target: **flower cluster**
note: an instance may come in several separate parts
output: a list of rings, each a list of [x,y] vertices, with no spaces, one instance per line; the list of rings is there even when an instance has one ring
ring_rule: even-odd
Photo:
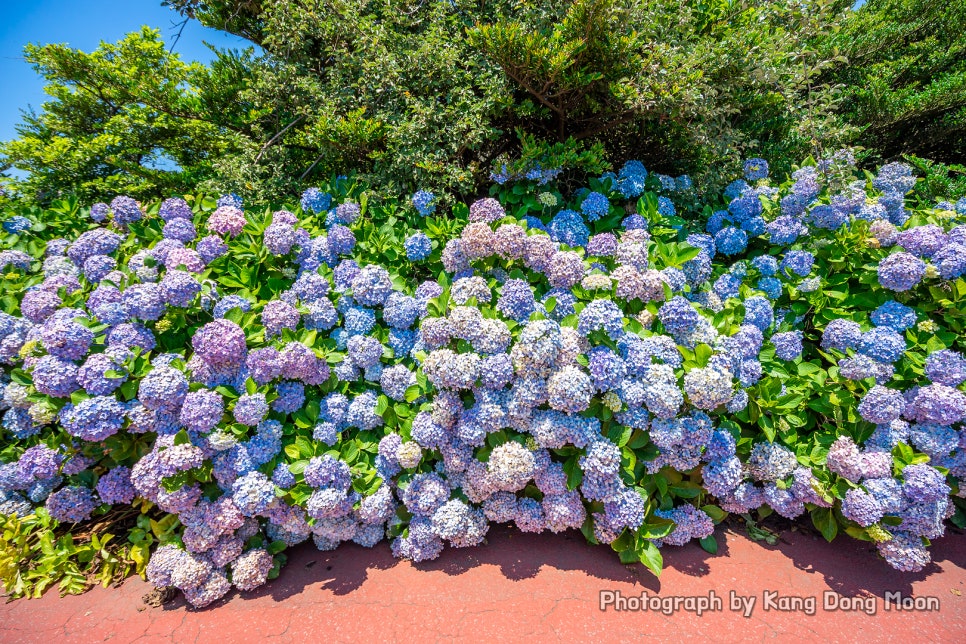
[[[278,545],[311,541],[325,551],[349,540],[367,547],[388,538],[395,555],[424,562],[445,548],[481,544],[491,520],[531,532],[583,529],[599,543],[663,546],[708,539],[724,513],[768,509],[788,518],[826,516],[875,541],[885,561],[902,570],[918,570],[929,561],[924,540],[941,536],[966,472],[966,365],[957,298],[965,291],[966,227],[930,211],[909,221],[903,198],[914,180],[903,166],[887,165],[870,181],[831,179],[847,172],[847,156],[800,168],[781,189],[769,186],[767,161],[752,158],[700,232],[681,230],[672,197],[691,188],[690,178],[651,174],[634,161],[563,203],[543,198],[540,213],[520,221],[492,196],[470,204],[468,222],[447,239],[434,219],[397,242],[382,264],[371,260],[373,212],[339,188],[306,190],[299,204],[264,216],[245,211],[241,200],[229,194],[212,210],[172,198],[161,203],[157,225],[131,225],[155,212],[123,197],[91,210],[98,225],[72,241],[50,240],[41,258],[16,248],[2,251],[6,269],[16,277],[16,307],[0,314],[2,435],[8,462],[0,464],[0,512],[22,514],[41,504],[59,522],[83,522],[112,506],[147,501],[178,519],[181,546],[161,545],[151,558],[146,575],[156,585],[178,587],[196,607],[263,584],[276,568]],[[854,277],[867,293],[846,292],[852,275],[842,269],[842,247],[864,254]],[[433,195],[420,190],[410,201],[424,218],[439,206]],[[634,216],[610,216],[641,195]],[[549,171],[537,168],[525,178],[541,184]]]

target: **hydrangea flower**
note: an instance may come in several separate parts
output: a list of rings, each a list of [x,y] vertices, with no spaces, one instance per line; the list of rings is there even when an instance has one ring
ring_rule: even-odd
[[[330,207],[332,198],[330,194],[322,191],[315,187],[310,187],[304,191],[301,197],[300,204],[303,210],[307,212],[311,211],[316,214],[327,211]]]
[[[595,221],[607,215],[609,211],[610,205],[606,196],[598,192],[590,192],[583,200],[581,204],[581,210],[588,221]]]
[[[572,210],[562,210],[552,218],[547,228],[550,235],[553,240],[572,247],[584,246],[588,244],[590,232],[580,214]]]
[[[803,335],[801,331],[788,331],[772,335],[771,340],[775,347],[776,357],[783,360],[793,360],[799,357],[803,350]]]
[[[423,232],[418,232],[409,236],[405,241],[404,245],[407,258],[412,261],[421,261],[426,259],[432,251],[431,242],[429,238]]]
[[[747,182],[752,182],[767,178],[769,171],[769,165],[765,159],[757,158],[746,159],[743,164],[744,178]]]
[[[883,259],[878,266],[878,281],[883,287],[893,291],[900,292],[907,291],[915,287],[922,279],[926,272],[926,264],[913,255],[905,252],[898,252]]]
[[[99,505],[93,491],[88,488],[80,486],[66,486],[48,496],[45,506],[51,517],[57,521],[75,523],[89,519],[92,513]]]
[[[431,192],[423,190],[418,190],[412,198],[412,202],[418,213],[423,217],[429,216],[435,212],[436,208],[435,199],[435,195]]]
[[[125,196],[117,196],[111,202],[110,207],[115,223],[122,228],[129,224],[139,220],[144,216],[139,203],[132,198]]]
[[[473,222],[492,223],[501,219],[505,216],[505,211],[500,203],[495,199],[488,197],[476,201],[470,205],[469,212],[469,221]]]
[[[217,208],[210,216],[206,224],[207,228],[213,232],[232,237],[238,236],[242,231],[247,222],[244,214],[237,206],[229,205],[224,205]]]

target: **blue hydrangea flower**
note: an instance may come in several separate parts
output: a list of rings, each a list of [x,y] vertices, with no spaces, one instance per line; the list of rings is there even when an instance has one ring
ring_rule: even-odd
[[[580,214],[572,210],[562,210],[552,218],[548,226],[548,232],[553,240],[573,247],[585,246],[589,240],[589,230]]]
[[[789,274],[794,274],[803,277],[808,276],[811,271],[814,264],[814,255],[806,251],[790,250],[785,253],[780,265],[782,270]]]
[[[407,238],[404,243],[407,258],[411,261],[421,261],[427,258],[432,251],[431,242],[428,236],[421,232],[417,232]]]
[[[583,200],[581,204],[581,209],[588,221],[595,221],[606,216],[609,211],[610,205],[606,196],[598,192],[590,192]]]
[[[14,215],[5,220],[2,225],[4,231],[11,234],[21,234],[30,230],[32,223],[28,218],[18,215]]]
[[[434,213],[436,209],[435,198],[434,194],[428,191],[420,190],[413,195],[412,202],[417,211],[421,216],[426,217]]]
[[[915,311],[909,307],[892,300],[888,300],[869,315],[873,324],[880,327],[886,327],[901,332],[915,325],[917,320]]]
[[[744,177],[746,181],[752,182],[767,178],[769,171],[769,166],[766,160],[759,158],[752,158],[745,161],[743,165]]]
[[[735,255],[744,251],[747,246],[748,237],[746,232],[740,228],[728,227],[724,227],[715,234],[715,246],[718,251],[726,255]]]
[[[923,261],[911,254],[904,252],[899,252],[882,259],[878,266],[878,281],[883,287],[893,291],[902,292],[914,288],[922,279],[926,271],[926,266]]]
[[[793,360],[799,357],[803,350],[803,335],[801,331],[790,331],[775,334],[770,338],[775,347],[776,357],[783,360]]]
[[[331,205],[332,196],[329,193],[320,191],[318,188],[312,187],[305,190],[302,195],[300,203],[303,211],[309,212],[310,211],[317,214],[323,212],[328,211]]]

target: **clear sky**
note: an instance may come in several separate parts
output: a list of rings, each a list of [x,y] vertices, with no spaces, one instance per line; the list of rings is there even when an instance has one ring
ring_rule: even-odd
[[[66,43],[75,48],[91,51],[102,41],[114,42],[145,25],[161,30],[164,41],[169,43],[176,33],[174,26],[181,19],[177,13],[161,5],[159,0],[0,0],[0,141],[15,137],[15,126],[20,120],[20,110],[30,106],[39,109],[46,96],[43,91],[43,79],[22,59],[23,46],[28,43]],[[192,20],[186,27],[174,50],[185,59],[206,62],[213,57],[205,42],[220,48],[243,48],[251,44],[243,39],[204,27]]]

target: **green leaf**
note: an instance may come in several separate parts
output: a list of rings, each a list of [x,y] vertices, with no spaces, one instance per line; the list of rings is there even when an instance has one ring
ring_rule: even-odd
[[[390,405],[390,402],[387,396],[383,395],[380,395],[377,400],[377,403],[375,409],[376,414],[381,416],[385,414]]]
[[[706,551],[711,554],[716,554],[718,549],[718,544],[715,536],[712,534],[699,540],[701,547]]]
[[[830,542],[834,539],[838,531],[838,524],[832,511],[828,508],[815,508],[810,513],[813,524],[822,534],[825,539]]]
[[[718,506],[709,504],[700,507],[701,510],[710,516],[715,524],[719,523],[725,519],[729,514]]]
[[[621,563],[626,565],[633,564],[637,563],[639,560],[639,556],[636,550],[632,547],[621,551],[619,551],[619,559]]]
[[[663,518],[654,515],[651,519],[638,528],[637,533],[640,538],[649,539],[660,539],[665,537],[671,533],[675,528],[675,524],[672,520]]]
[[[578,488],[583,478],[583,472],[579,465],[577,456],[573,456],[564,463],[563,468],[567,476],[567,486],[568,490],[574,490]]]
[[[639,559],[656,577],[660,577],[663,567],[663,558],[661,552],[653,542],[648,540],[644,540],[639,552]]]
[[[275,555],[285,550],[287,546],[286,542],[279,540],[277,540],[270,543],[266,549],[270,555]]]

